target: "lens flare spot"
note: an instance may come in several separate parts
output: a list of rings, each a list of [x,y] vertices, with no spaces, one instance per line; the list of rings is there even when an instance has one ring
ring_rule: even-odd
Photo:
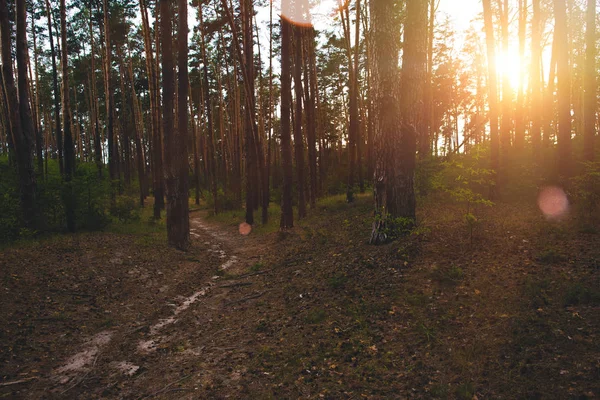
[[[291,24],[303,27],[312,27],[312,16],[311,9],[307,0],[282,0],[281,5],[281,16],[285,19]]]
[[[239,225],[239,233],[242,235],[246,236],[250,234],[252,229],[252,226],[249,224],[245,222],[244,222]]]
[[[569,206],[568,198],[564,190],[558,187],[553,186],[542,189],[538,197],[538,205],[543,214],[549,219],[556,219],[562,217],[567,213]]]

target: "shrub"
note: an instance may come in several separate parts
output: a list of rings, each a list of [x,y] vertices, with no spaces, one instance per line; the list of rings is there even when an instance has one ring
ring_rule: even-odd
[[[589,217],[593,215],[595,211],[597,211],[600,205],[600,162],[584,162],[582,173],[571,179],[572,187],[570,193],[573,198],[578,202],[579,209]]]
[[[140,219],[140,212],[137,206],[137,201],[135,198],[127,196],[118,196],[115,202],[110,209],[111,215],[117,217],[121,222],[126,223],[137,221]]]

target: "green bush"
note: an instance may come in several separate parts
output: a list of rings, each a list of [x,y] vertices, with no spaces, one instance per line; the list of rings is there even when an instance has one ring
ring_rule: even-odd
[[[570,192],[571,196],[577,201],[580,212],[588,216],[592,216],[598,209],[600,205],[600,162],[584,162],[582,172],[571,180],[572,186]]]
[[[140,211],[137,205],[137,199],[127,196],[118,196],[113,204],[111,205],[110,210],[111,215],[117,218],[120,222],[127,223],[139,221],[140,217]]]

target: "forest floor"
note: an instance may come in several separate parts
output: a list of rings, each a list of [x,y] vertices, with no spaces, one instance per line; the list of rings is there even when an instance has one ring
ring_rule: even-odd
[[[420,227],[407,237],[383,246],[367,245],[372,219],[370,197],[360,195],[354,204],[346,204],[341,196],[325,199],[289,234],[261,228],[246,237],[237,234],[242,212],[207,218],[206,211],[195,211],[191,217],[193,248],[186,253],[167,248],[164,233],[156,229],[131,233],[81,233],[25,242],[0,250],[0,398],[32,399],[49,398],[88,399],[200,399],[325,398],[333,399],[436,398],[479,399],[600,399],[600,228],[570,217],[560,222],[545,221],[534,204],[500,204],[479,211],[482,221],[470,241],[461,206],[436,199],[419,206]]]

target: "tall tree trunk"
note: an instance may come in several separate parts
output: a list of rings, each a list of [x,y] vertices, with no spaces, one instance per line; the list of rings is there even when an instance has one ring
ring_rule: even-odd
[[[525,68],[521,68],[519,79],[519,84],[515,117],[515,134],[514,147],[516,152],[519,153],[523,150],[525,142],[525,94],[524,90],[525,80]],[[519,54],[521,60],[525,60],[525,51],[527,19],[527,9],[528,7],[527,0],[519,0]]]
[[[540,4],[540,0],[532,0],[533,15],[532,24],[532,42],[531,46],[532,50],[531,69],[531,73],[530,78],[532,95],[531,100],[531,129],[530,133],[532,145],[533,155],[535,162],[539,164],[540,160],[541,144],[541,135],[542,113],[543,108],[541,67],[542,59],[541,37],[542,35],[542,21]]]
[[[499,137],[498,126],[497,83],[496,60],[494,33],[492,18],[491,0],[483,0],[483,6],[484,22],[487,50],[488,76],[488,101],[489,109],[490,131],[491,161],[491,168],[495,173],[494,180],[498,182],[499,156]],[[496,186],[492,185],[490,189],[490,198],[496,198]]]
[[[339,11],[343,28],[348,66],[349,74],[349,125],[347,149],[348,153],[348,177],[346,195],[346,202],[353,202],[354,196],[353,192],[355,183],[357,148],[356,144],[359,133],[358,93],[357,89],[358,83],[358,79],[357,72],[350,41],[350,27],[349,4],[344,7],[341,7]],[[359,38],[359,25],[360,15],[357,11],[357,16],[356,37]],[[357,0],[357,8],[360,12],[360,0]],[[354,45],[358,48],[358,42]]]
[[[435,32],[435,17],[439,1],[433,0],[429,0],[428,36],[427,43],[427,76],[425,84],[425,95],[424,93],[425,104],[423,130],[420,134],[419,141],[419,155],[421,159],[431,155],[431,141],[433,137],[434,122],[433,121],[433,84],[432,80],[433,72],[433,47]]]
[[[61,27],[61,42],[62,50],[61,55],[62,85],[62,109],[64,133],[64,167],[66,187],[65,190],[65,210],[67,222],[67,227],[70,232],[74,232],[76,227],[75,224],[75,198],[71,184],[75,171],[75,152],[73,138],[71,130],[71,118],[70,103],[69,80],[68,57],[66,20],[66,11],[65,0],[60,0]]]
[[[135,88],[133,71],[132,58],[129,57],[128,69],[127,69],[131,93],[130,92],[131,99],[129,105],[131,110],[134,133],[134,140],[136,148],[136,155],[137,167],[140,195],[140,206],[144,207],[146,188],[147,185],[145,171],[145,159],[142,141],[143,133],[143,118],[137,95]]]
[[[273,62],[272,64],[273,56],[273,2],[269,2],[269,88],[268,125],[267,150],[265,167],[266,169],[264,178],[266,181],[265,186],[265,190],[263,202],[270,203],[270,192],[271,170],[272,137],[273,127]]]
[[[94,145],[94,158],[98,172],[98,177],[101,178],[103,165],[102,155],[101,134],[98,118],[98,106],[96,80],[96,68],[95,59],[96,55],[95,48],[95,43],[93,29],[92,9],[93,1],[90,0],[89,5],[90,13],[89,24],[89,28],[91,51],[90,56],[91,62],[90,85],[91,97],[90,102],[91,128],[92,126],[91,133],[93,135]]]
[[[17,24],[17,38],[16,46],[18,77],[18,86],[19,98],[17,98],[17,91],[14,80],[11,48],[10,26],[6,0],[0,0],[0,35],[2,70],[5,91],[5,100],[8,111],[9,131],[15,151],[19,181],[20,196],[23,222],[25,227],[33,229],[35,225],[36,207],[35,209],[36,191],[35,171],[33,164],[33,149],[34,143],[33,130],[27,90],[27,64],[26,11],[24,2],[17,2],[16,20]]]
[[[586,27],[586,48],[585,79],[584,119],[585,117],[584,138],[584,159],[588,161],[593,161],[595,156],[594,146],[596,130],[595,130],[597,106],[597,95],[598,89],[595,64],[596,58],[596,0],[587,0]]]
[[[309,202],[312,209],[316,206],[317,190],[317,160],[316,137],[316,121],[315,117],[316,113],[315,105],[316,87],[315,64],[315,29],[311,27],[307,29],[305,38],[306,42],[308,64],[305,67],[304,76],[305,74],[305,90],[307,102],[306,107],[308,156],[309,165],[310,187],[310,195]]]
[[[160,109],[159,102],[159,90],[157,86],[158,73],[154,59],[152,47],[152,39],[150,33],[147,8],[145,0],[140,0],[140,9],[142,17],[142,28],[144,40],[144,46],[146,58],[146,71],[148,76],[150,100],[150,112],[151,140],[153,144],[151,157],[153,166],[152,170],[154,205],[153,211],[155,219],[160,219],[161,210],[164,208],[164,184],[162,162],[162,138],[159,120]],[[158,57],[158,45],[157,47],[157,59]]]
[[[192,140],[194,163],[194,173],[195,195],[195,204],[198,205],[200,204],[200,165],[198,147],[198,141],[197,126],[196,119],[193,107],[191,84],[188,78],[189,104],[189,111],[191,119],[192,135]]]
[[[505,72],[502,77],[502,99],[501,103],[502,115],[501,122],[500,145],[501,159],[499,168],[504,170],[507,165],[508,158],[510,153],[511,141],[512,119],[512,90],[510,84],[510,76]],[[500,9],[501,15],[502,49],[505,55],[507,55],[509,51],[509,32],[508,28],[509,10],[509,0],[504,0],[504,6]],[[502,180],[502,172],[500,175],[500,183]]]
[[[558,176],[565,178],[570,177],[571,173],[571,109],[570,92],[571,88],[568,53],[568,40],[566,6],[565,0],[554,0],[555,24],[555,33],[557,41],[557,75],[558,81],[557,85],[558,107],[558,125],[556,171]]]
[[[302,52],[302,30],[300,26],[294,26],[294,52],[295,50],[294,73],[295,105],[294,126],[294,142],[296,165],[297,182],[298,204],[298,215],[299,219],[306,217],[306,207],[304,185],[304,147],[302,131],[302,81],[301,77],[302,61],[303,57]]]
[[[61,175],[64,173],[63,150],[63,141],[60,111],[60,94],[58,86],[58,75],[56,59],[56,53],[54,44],[54,40],[51,8],[49,0],[46,0],[46,7],[48,26],[48,33],[52,62],[53,85],[54,99],[55,127],[56,131],[55,132],[58,162]]]
[[[280,17],[281,35],[281,139],[281,155],[283,170],[282,203],[282,211],[280,225],[281,230],[289,229],[293,227],[292,190],[293,182],[292,159],[291,134],[290,118],[291,111],[290,107],[291,99],[291,64],[290,52],[291,32],[291,25],[285,17]],[[289,4],[285,4],[289,7]]]
[[[35,126],[35,145],[38,167],[38,174],[43,177],[44,171],[43,148],[43,141],[41,129],[41,120],[39,104],[39,97],[40,87],[39,82],[38,61],[37,38],[35,24],[35,17],[33,13],[31,15],[31,21],[33,41],[34,61],[35,92],[34,105],[33,112],[34,110],[35,117],[33,118]],[[31,63],[29,63],[29,64],[31,68]]]
[[[417,130],[421,125],[423,114],[423,85],[425,80],[427,65],[428,7],[427,0],[408,0],[406,9],[407,15],[404,32],[404,46],[402,62],[401,103],[402,126],[400,140],[397,145],[396,163],[391,188],[388,192],[388,212],[395,217],[407,218],[416,223],[416,204],[414,186]]]
[[[189,187],[188,178],[187,138],[188,126],[188,62],[188,45],[187,0],[178,0],[178,32],[177,36],[178,50],[178,89],[177,112],[178,120],[177,129],[174,128],[174,74],[173,55],[171,1],[167,0],[161,0],[161,29],[163,93],[163,120],[165,144],[165,175],[167,223],[167,233],[169,244],[181,250],[187,250],[190,245],[188,191]]]
[[[208,72],[208,62],[206,49],[205,36],[203,26],[202,4],[198,4],[198,17],[200,26],[201,42],[201,48],[203,63],[204,98],[207,116],[207,126],[208,146],[206,146],[209,170],[210,174],[211,190],[213,198],[214,211],[215,215],[219,212],[219,208],[217,186],[216,163],[215,158],[214,133],[213,127],[212,110],[209,85]]]
[[[112,66],[111,57],[112,49],[110,37],[110,25],[108,4],[108,0],[104,0],[103,4],[104,22],[105,55],[104,60],[105,67],[104,72],[106,104],[106,121],[108,153],[109,174],[112,186],[115,180],[120,178],[117,165],[118,161],[116,142],[114,136],[114,117],[113,113],[114,109],[113,102],[114,104],[112,82]],[[114,195],[114,189],[111,189],[111,193]]]

